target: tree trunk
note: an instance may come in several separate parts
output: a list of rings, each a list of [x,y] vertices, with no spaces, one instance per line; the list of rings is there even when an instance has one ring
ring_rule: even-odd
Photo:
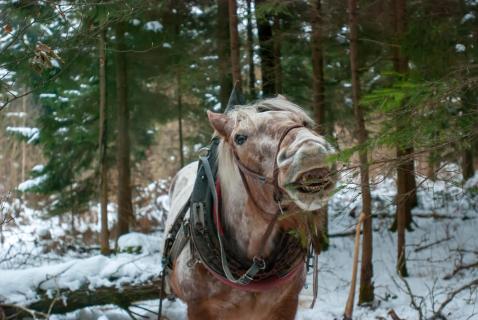
[[[22,140],[22,151],[21,170],[21,182],[25,181],[26,175],[26,142]],[[26,114],[27,96],[23,96],[21,102],[22,100],[22,111],[24,114],[22,118],[22,123],[23,127],[26,127]],[[24,91],[27,92],[27,90],[25,87]]]
[[[409,206],[407,204],[407,187],[408,189],[407,180],[407,175],[403,172],[408,170],[407,163],[402,161],[399,162],[397,169],[397,195],[396,199],[397,205],[396,219],[397,223],[397,267],[396,265],[397,272],[400,276],[404,277],[408,276],[406,264],[405,246],[406,242],[405,237],[407,218],[407,214],[406,210],[409,210]],[[407,153],[399,149],[397,152],[397,159],[402,157]]]
[[[178,119],[178,127],[179,143],[179,147],[180,163],[181,169],[184,165],[184,153],[183,140],[182,113],[182,102],[181,81],[181,76],[179,70],[177,73],[177,95]]]
[[[48,293],[38,289],[39,300],[26,306],[28,309],[46,313],[50,311],[51,306],[51,314],[63,314],[87,307],[113,304],[123,308],[127,308],[135,302],[156,299],[158,299],[159,295],[160,279],[157,278],[145,283],[125,284],[118,288],[114,286],[100,287],[93,290],[88,289],[88,286],[84,286],[77,290],[73,291],[66,289],[61,289],[57,296]],[[7,315],[12,315],[19,311],[18,309],[8,308],[3,307]],[[57,299],[58,295],[61,299]],[[2,308],[0,305],[0,311]]]
[[[249,75],[249,95],[252,100],[256,100],[255,81],[256,83],[255,72],[254,58],[253,33],[252,17],[251,4],[251,0],[246,0],[247,8],[247,43],[246,43],[248,55]]]
[[[414,151],[413,144],[399,152],[404,157],[399,161],[405,161],[405,164],[403,168],[399,173],[405,176],[401,178],[406,181],[406,187],[404,191],[406,195],[406,200],[401,205],[407,206],[404,210],[406,217],[406,228],[411,229],[412,218],[411,209],[418,205],[416,190],[415,168],[413,155]],[[393,16],[395,35],[396,39],[400,44],[403,39],[406,27],[405,19],[406,7],[406,0],[394,0],[393,4],[394,4]],[[401,47],[393,47],[393,52],[394,68],[397,73],[404,75],[408,72],[408,60],[401,51]],[[397,214],[399,210],[397,206]],[[399,174],[397,169],[397,175]]]
[[[397,206],[396,213],[397,239],[397,273],[403,277],[407,276],[405,246],[406,242],[405,238],[406,228],[411,228],[411,207],[416,205],[416,185],[414,173],[413,147],[403,148],[405,147],[397,147],[397,157],[399,162],[397,168],[397,191],[396,202]],[[405,32],[405,12],[406,0],[393,0],[394,8],[393,15],[395,35],[396,39],[401,42]],[[396,72],[405,75],[408,71],[408,60],[403,54],[400,47],[393,47],[394,68]],[[398,126],[398,130],[402,129]]]
[[[322,34],[321,2],[322,0],[315,0],[311,3],[312,9],[311,19],[312,33],[311,41],[313,76],[313,108],[315,116],[315,120],[318,127],[317,132],[322,135],[326,134],[325,121],[325,110],[324,75],[323,68],[324,64],[323,59]]]
[[[273,33],[274,67],[274,83],[275,93],[279,94],[283,92],[282,85],[282,77],[281,54],[281,20],[279,16],[275,14],[273,24]]]
[[[374,296],[374,288],[372,280],[373,274],[373,268],[372,259],[373,249],[372,245],[373,241],[372,226],[371,201],[371,197],[369,179],[369,169],[367,151],[364,147],[359,151],[362,201],[362,210],[364,214],[364,219],[363,237],[359,297],[359,304],[373,302]],[[352,100],[357,129],[358,144],[363,145],[367,139],[367,133],[364,120],[363,110],[360,104],[360,86],[358,70],[358,32],[357,9],[357,0],[348,0],[349,21],[350,29],[350,61],[352,81]]]
[[[240,59],[240,55],[239,36],[237,26],[238,22],[237,15],[237,7],[236,0],[228,0],[229,18],[230,43],[231,58],[231,62],[233,82],[240,91],[241,87],[241,82]]]
[[[432,151],[430,151],[427,158],[427,167],[426,176],[428,180],[435,181],[436,179],[436,158],[436,152]]]
[[[118,181],[118,192],[117,196],[118,208],[118,213],[117,238],[129,232],[129,226],[132,221],[133,214],[131,188],[130,165],[130,149],[129,126],[129,114],[127,96],[127,78],[126,57],[124,40],[125,24],[121,22],[116,25],[115,31],[117,44],[116,59],[116,76],[117,98],[117,159]]]
[[[229,19],[228,0],[218,0],[217,34],[218,65],[219,71],[219,79],[220,89],[219,98],[222,110],[225,110],[232,88],[232,75],[230,45]]]
[[[107,212],[108,196],[108,186],[107,179],[108,175],[107,158],[107,128],[106,105],[106,56],[105,52],[106,44],[106,31],[102,30],[99,35],[98,47],[99,51],[99,113],[99,160],[100,182],[100,199],[101,221],[100,242],[101,252],[104,256],[110,254],[109,241],[109,236]]]
[[[311,12],[311,17],[310,15],[312,30],[311,42],[312,58],[312,68],[313,72],[312,76],[313,80],[313,108],[317,127],[316,131],[321,135],[325,135],[327,132],[325,125],[325,101],[323,63],[322,31],[321,8],[321,0],[310,0]],[[324,226],[322,230],[323,234],[322,237],[325,241],[322,247],[323,250],[327,250],[329,242],[328,239],[328,215],[327,204],[323,213],[323,224]]]
[[[474,175],[475,171],[474,166],[474,148],[476,148],[476,143],[474,143],[473,138],[468,138],[469,140],[465,140],[461,141],[461,165],[463,180],[465,182]],[[471,89],[464,89],[461,97],[463,113],[468,114],[475,108],[476,104],[476,96]]]
[[[261,61],[262,92],[263,97],[272,96],[275,92],[275,82],[273,41],[272,30],[268,17],[260,16],[257,9],[266,0],[255,0],[255,9],[258,33],[259,45],[259,54]]]
[[[467,147],[469,148],[465,148],[462,152],[462,167],[463,181],[467,181],[469,179],[474,175],[473,154],[471,147]]]

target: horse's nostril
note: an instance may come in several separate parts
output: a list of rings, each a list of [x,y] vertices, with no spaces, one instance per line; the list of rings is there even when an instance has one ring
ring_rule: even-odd
[[[287,154],[285,150],[281,151],[280,151],[278,155],[277,160],[279,164],[282,162],[286,161],[287,159]]]

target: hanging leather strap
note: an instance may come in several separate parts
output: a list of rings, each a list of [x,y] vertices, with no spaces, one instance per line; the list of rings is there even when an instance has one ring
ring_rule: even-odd
[[[219,241],[221,264],[226,278],[233,283],[242,285],[246,285],[250,283],[258,272],[265,269],[266,265],[263,256],[265,250],[265,246],[272,232],[278,216],[280,214],[276,214],[273,220],[269,224],[264,234],[261,239],[261,246],[257,255],[253,257],[253,261],[250,267],[241,276],[236,278],[232,273],[229,266],[223,242],[223,238],[220,232],[217,232],[218,243]],[[219,206],[218,197],[215,186],[215,181],[210,167],[206,157],[201,157],[200,160],[205,170],[206,177],[208,181],[209,187],[212,192],[214,209],[219,213]]]

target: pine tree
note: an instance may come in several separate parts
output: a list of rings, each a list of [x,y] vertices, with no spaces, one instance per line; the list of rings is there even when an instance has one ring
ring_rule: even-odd
[[[261,61],[262,94],[265,97],[273,95],[275,91],[274,49],[272,29],[268,14],[261,13],[260,7],[266,5],[265,0],[255,0],[255,12],[257,24],[259,44],[259,54]]]
[[[405,245],[405,228],[411,224],[411,208],[413,199],[410,194],[415,193],[415,202],[416,200],[416,191],[411,180],[415,181],[413,159],[413,147],[406,148],[399,146],[397,149],[397,157],[399,161],[397,168],[397,195],[396,199],[397,205],[396,215],[397,227],[397,271],[400,276],[405,277],[408,275],[406,266]],[[401,39],[405,31],[405,0],[394,0],[394,17],[396,38]],[[403,75],[407,72],[408,66],[408,62],[401,52],[399,48],[394,48],[394,68],[396,72]]]
[[[130,225],[133,221],[132,193],[131,186],[130,151],[130,139],[129,135],[130,125],[130,113],[128,107],[127,67],[125,37],[125,22],[118,22],[115,27],[116,43],[116,51],[115,55],[117,99],[117,160],[118,182],[118,190],[117,195],[118,211],[117,238],[122,235],[128,233]]]
[[[99,161],[100,181],[99,185],[100,195],[101,225],[100,239],[101,251],[102,255],[108,255],[110,251],[109,244],[108,213],[107,214],[108,198],[108,176],[107,153],[107,127],[106,104],[106,33],[104,29],[99,33],[98,40],[99,64],[99,136]]]
[[[326,109],[325,105],[324,72],[323,67],[324,63],[323,58],[322,18],[321,7],[321,0],[311,1],[311,18],[312,34],[311,38],[312,56],[313,80],[314,94],[313,107],[316,123],[318,127],[318,133],[325,135],[326,133],[326,124],[325,115]]]
[[[373,275],[373,266],[372,261],[373,247],[371,203],[371,198],[369,176],[369,169],[367,151],[364,147],[367,140],[367,131],[365,125],[364,113],[363,108],[360,103],[360,81],[358,71],[358,29],[357,6],[357,0],[348,0],[349,25],[350,29],[350,62],[352,82],[352,101],[356,123],[358,143],[363,147],[359,150],[362,203],[362,210],[364,217],[362,253],[360,277],[359,302],[360,304],[373,302],[374,296],[374,286],[372,281]]]
[[[232,75],[230,41],[230,34],[229,29],[230,25],[229,20],[229,11],[228,0],[217,0],[217,45],[219,77],[220,92],[219,93],[219,100],[221,105],[221,109],[224,110],[227,105],[233,82]]]
[[[236,86],[240,89],[242,85],[241,77],[240,54],[239,34],[237,28],[238,21],[237,16],[237,7],[236,0],[228,0],[229,18],[230,44],[231,57],[231,61],[233,81]]]
[[[248,79],[249,95],[252,100],[255,100],[256,96],[256,91],[255,87],[256,79],[255,73],[254,54],[254,41],[253,32],[252,17],[251,0],[246,0],[247,8],[247,40],[246,45],[247,49],[248,69],[249,67],[248,74]]]

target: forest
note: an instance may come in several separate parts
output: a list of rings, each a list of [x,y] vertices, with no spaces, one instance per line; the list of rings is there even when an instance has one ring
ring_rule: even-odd
[[[478,0],[255,0],[0,0],[0,319],[157,319],[161,292],[166,221],[173,205],[168,195],[178,170],[199,158],[214,132],[207,114],[225,112],[232,90],[243,93],[244,104],[260,103],[261,99],[279,97],[300,106],[316,122],[313,130],[335,149],[324,161],[334,169],[335,184],[321,212],[320,241],[305,260],[306,279],[298,299],[297,320],[327,319],[456,320],[478,319],[478,70]],[[163,299],[161,319],[191,319],[183,300]]]

